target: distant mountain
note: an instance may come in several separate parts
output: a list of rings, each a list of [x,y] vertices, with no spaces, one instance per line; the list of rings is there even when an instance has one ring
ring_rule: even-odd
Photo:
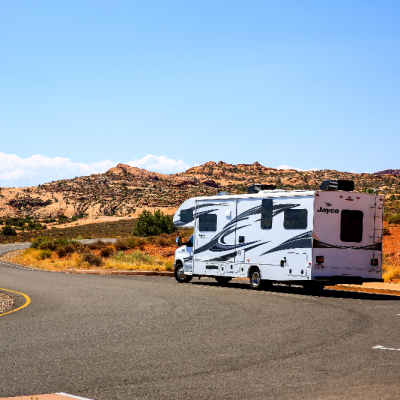
[[[400,170],[386,170],[390,171],[397,171],[399,175],[385,175],[385,171],[374,174],[358,174],[331,170],[309,171],[281,170],[265,167],[258,163],[232,165],[221,161],[217,163],[211,161],[192,168],[183,173],[167,175],[156,173],[122,164],[117,165],[105,173],[52,182],[35,187],[21,188],[0,188],[0,217],[23,216],[31,215],[37,218],[57,218],[61,213],[69,217],[76,215],[84,214],[91,218],[107,215],[123,216],[140,212],[144,209],[160,209],[167,213],[173,213],[184,200],[197,196],[208,196],[225,191],[238,194],[247,193],[247,187],[255,183],[272,184],[284,189],[318,189],[321,182],[326,179],[354,179],[356,190],[368,187],[385,189],[387,193],[400,193]]]
[[[400,169],[388,169],[386,170],[380,171],[373,174],[374,175],[384,175],[389,174],[396,175],[400,175]]]

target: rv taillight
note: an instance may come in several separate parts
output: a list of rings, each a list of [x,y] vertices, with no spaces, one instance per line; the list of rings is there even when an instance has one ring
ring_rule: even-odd
[[[371,259],[371,266],[378,266],[378,259]]]
[[[324,263],[324,256],[317,256],[316,258],[316,262],[317,264],[321,264]]]

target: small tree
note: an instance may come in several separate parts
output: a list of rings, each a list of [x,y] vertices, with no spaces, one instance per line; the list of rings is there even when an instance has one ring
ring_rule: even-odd
[[[2,234],[6,236],[15,236],[17,234],[15,228],[9,225],[7,225],[2,228]]]
[[[132,233],[133,236],[155,236],[164,233],[168,234],[174,232],[175,228],[173,222],[172,216],[166,215],[162,212],[160,210],[156,210],[153,214],[150,211],[144,210],[139,216],[135,227]]]

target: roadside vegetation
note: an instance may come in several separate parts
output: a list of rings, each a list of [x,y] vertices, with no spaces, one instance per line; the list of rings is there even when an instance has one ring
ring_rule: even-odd
[[[59,238],[75,238],[84,239],[107,238],[126,237],[131,235],[136,223],[136,219],[128,219],[124,220],[94,223],[83,225],[71,225],[64,228],[57,228],[53,227],[50,229],[30,230],[18,231],[18,227],[16,230],[16,235],[5,235],[1,233],[2,229],[10,225],[3,225],[0,229],[0,243],[29,242],[40,236],[46,236],[54,239]],[[12,229],[16,229],[13,225]]]
[[[139,216],[138,228],[133,229],[133,234],[141,232],[142,236],[130,236],[118,239],[115,243],[99,240],[90,244],[83,244],[74,239],[58,238],[46,236],[40,236],[33,239],[31,247],[18,254],[11,260],[16,263],[34,267],[53,270],[58,269],[94,269],[117,270],[140,270],[169,271],[173,270],[174,253],[176,249],[176,235],[189,238],[192,232],[189,228],[177,230],[173,226],[171,217],[165,215],[159,211],[152,213],[144,212]]]
[[[383,274],[384,281],[400,281],[400,212],[385,212],[384,219],[383,244],[383,258],[382,262]]]

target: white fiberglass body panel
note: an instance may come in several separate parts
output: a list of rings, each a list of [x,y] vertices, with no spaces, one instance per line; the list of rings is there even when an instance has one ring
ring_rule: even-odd
[[[315,198],[313,245],[313,270],[312,277],[349,276],[358,276],[363,278],[380,279],[382,272],[382,266],[381,261],[382,257],[383,211],[383,195],[351,192],[333,191],[318,191]],[[323,263],[317,263],[317,257],[324,257]]]

